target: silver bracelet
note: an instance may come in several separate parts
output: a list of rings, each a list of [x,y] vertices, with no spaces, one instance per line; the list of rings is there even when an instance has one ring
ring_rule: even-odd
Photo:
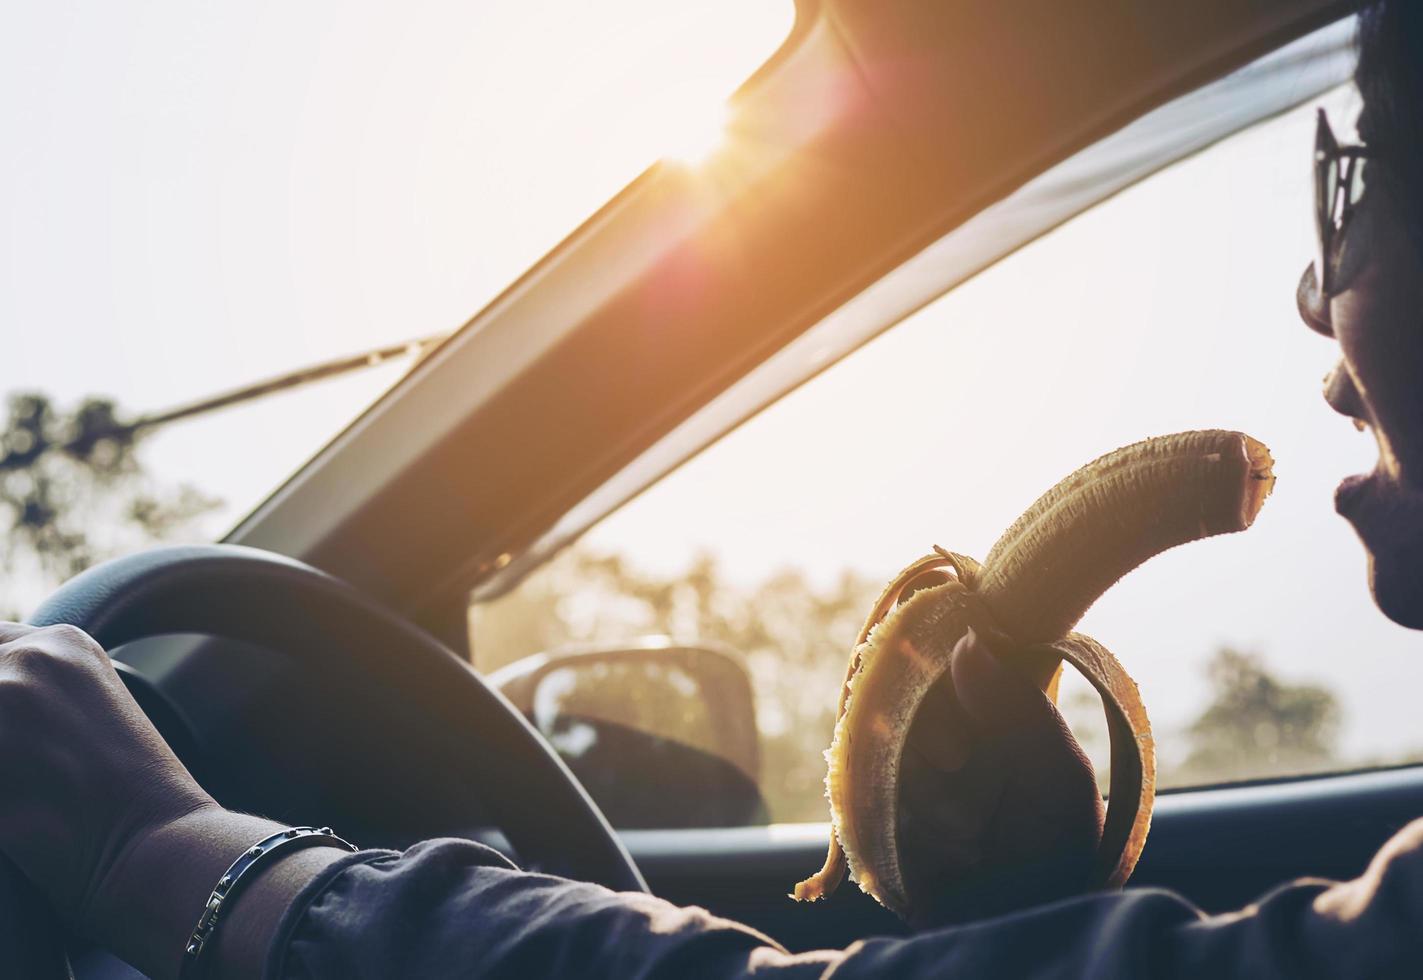
[[[289,828],[262,839],[243,852],[222,875],[207,901],[195,927],[185,946],[178,980],[196,980],[200,975],[200,965],[202,953],[214,935],[224,907],[246,883],[253,879],[252,869],[273,855],[315,846],[335,846],[352,853],[358,848],[334,834],[331,828],[302,826]]]

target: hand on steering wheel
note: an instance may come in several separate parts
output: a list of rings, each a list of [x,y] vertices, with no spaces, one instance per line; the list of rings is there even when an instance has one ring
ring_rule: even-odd
[[[0,784],[5,787],[6,806],[0,807],[0,849],[42,890],[67,927],[86,935],[98,934],[97,923],[110,918],[113,888],[133,847],[158,828],[216,803],[193,779],[128,693],[102,648],[81,630],[68,626],[36,627],[0,622],[0,760]]]
[[[96,566],[66,583],[34,613],[34,626],[0,625],[0,734],[7,751],[0,763],[0,854],[8,855],[48,897],[65,926],[159,977],[175,972],[184,941],[216,880],[240,850],[274,830],[271,821],[223,810],[193,779],[132,698],[103,649],[154,636],[185,632],[224,637],[273,648],[305,661],[312,675],[344,678],[349,690],[381,690],[387,704],[403,700],[440,739],[429,743],[446,778],[481,788],[480,797],[527,865],[624,890],[647,890],[644,881],[606,820],[557,755],[508,702],[438,641],[337,579],[291,559],[248,548],[214,545],[155,549]],[[251,888],[300,887],[301,878],[275,867]],[[284,859],[287,869],[316,867],[323,859],[317,848]],[[34,952],[0,949],[0,963]],[[260,904],[251,899],[237,903],[235,915]]]

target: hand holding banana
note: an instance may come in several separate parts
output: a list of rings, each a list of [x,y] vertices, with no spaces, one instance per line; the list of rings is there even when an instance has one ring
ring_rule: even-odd
[[[1120,886],[1130,876],[1145,842],[1154,795],[1155,761],[1149,723],[1135,684],[1107,649],[1071,629],[1101,594],[1136,565],[1178,544],[1249,528],[1273,486],[1272,459],[1263,444],[1241,433],[1213,430],[1159,437],[1126,447],[1086,465],[1041,496],[994,545],[983,563],[942,549],[912,564],[890,583],[871,611],[853,649],[827,758],[833,838],[821,871],[795,887],[796,899],[815,900],[833,892],[848,872],[862,889],[910,922],[924,925],[970,912],[986,914],[1044,897],[1033,892],[1046,876],[1066,874],[1076,889]],[[1064,659],[1082,673],[1102,696],[1112,743],[1111,802],[1103,825],[1089,766],[1051,706],[1020,703],[1023,717],[1059,730],[1016,733],[996,719],[994,697],[1054,699]],[[1026,788],[995,755],[1012,749],[1004,743],[1031,735],[1045,765],[1035,770],[1042,785]],[[1005,840],[1045,816],[1062,816],[1060,834],[1030,828],[1057,853],[1027,853],[1027,861],[1004,861]],[[988,677],[997,669],[1013,677]]]

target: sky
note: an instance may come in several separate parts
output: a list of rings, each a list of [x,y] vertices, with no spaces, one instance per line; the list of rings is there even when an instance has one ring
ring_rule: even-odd
[[[457,327],[646,166],[716,120],[719,103],[783,40],[793,21],[790,0],[557,2],[100,3],[54,1],[11,9],[0,42],[0,119],[11,151],[0,157],[0,317],[6,349],[0,392],[39,388],[64,401],[105,393],[133,412],[157,409],[336,354]],[[1340,477],[1372,467],[1372,444],[1322,404],[1320,380],[1335,354],[1294,317],[1292,288],[1310,252],[1308,157],[1313,124],[1307,108],[1238,137],[1119,195],[965,284],[748,423],[594,529],[587,540],[669,573],[709,550],[735,580],[751,583],[793,563],[826,580],[844,567],[886,578],[935,543],[980,557],[1018,512],[1060,477],[1098,454],[1153,433],[1214,426],[1248,430],[1276,451],[1279,488],[1250,533],[1184,547],[1133,573],[1101,601],[1083,624],[1133,669],[1159,725],[1180,725],[1203,696],[1202,662],[1221,643],[1256,651],[1288,679],[1325,681],[1344,699],[1346,748],[1358,758],[1423,747],[1414,704],[1423,676],[1418,638],[1385,622],[1367,598],[1361,550],[1329,502]],[[257,502],[400,374],[397,364],[171,428],[144,447],[153,470],[226,499],[213,534]],[[1351,95],[1330,97],[1337,130],[1348,127]]]

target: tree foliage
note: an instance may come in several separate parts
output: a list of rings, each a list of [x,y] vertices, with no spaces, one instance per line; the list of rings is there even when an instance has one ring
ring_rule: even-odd
[[[120,553],[171,538],[190,527],[197,518],[217,506],[218,501],[187,485],[169,486],[153,478],[143,466],[138,452],[142,437],[121,424],[113,401],[91,396],[65,411],[42,393],[11,394],[0,434],[0,521],[5,521],[5,545],[0,559],[10,586],[0,604],[0,611],[15,617],[23,598],[33,598],[94,563]]]
[[[1291,685],[1270,674],[1259,656],[1224,647],[1218,651],[1206,670],[1211,690],[1210,700],[1185,733],[1190,749],[1177,777],[1183,781],[1215,782],[1319,771],[1335,760],[1335,742],[1341,723],[1341,710],[1336,696],[1324,687],[1309,684]]]

